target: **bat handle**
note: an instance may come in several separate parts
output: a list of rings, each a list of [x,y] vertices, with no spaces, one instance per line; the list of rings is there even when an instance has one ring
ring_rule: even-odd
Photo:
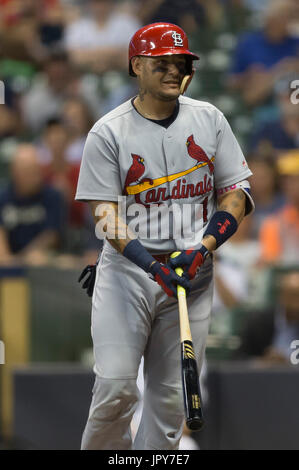
[[[182,286],[178,285],[177,288],[177,293],[181,295],[186,296],[186,292],[184,288]],[[181,277],[183,273],[183,269],[181,267],[177,267],[175,270],[176,274]],[[170,257],[173,258],[174,258],[180,255],[182,253],[178,251],[177,252],[173,252]]]
[[[177,293],[179,306],[180,316],[180,332],[181,342],[186,341],[192,341],[190,326],[189,322],[187,304],[186,295],[186,291],[181,285],[177,285]],[[181,267],[177,267],[175,270],[178,276],[182,276],[184,271]],[[171,254],[171,258],[174,258],[180,255],[181,252],[175,252]]]
[[[186,298],[186,290],[180,285],[177,286],[177,290],[178,298],[182,297],[185,298]],[[175,269],[176,274],[181,277],[183,273],[183,269],[180,267],[179,267]]]

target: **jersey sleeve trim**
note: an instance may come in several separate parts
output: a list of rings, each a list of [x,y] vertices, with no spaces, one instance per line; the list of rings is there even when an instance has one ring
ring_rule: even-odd
[[[246,197],[245,216],[251,214],[255,209],[255,205],[250,193],[250,184],[248,180],[243,180],[227,187],[217,190],[217,195],[218,197],[231,192],[241,189],[244,193]]]
[[[248,168],[244,173],[237,175],[229,179],[227,179],[223,181],[217,181],[217,185],[216,183],[215,188],[217,190],[240,182],[246,179],[251,176],[252,176],[252,173]]]

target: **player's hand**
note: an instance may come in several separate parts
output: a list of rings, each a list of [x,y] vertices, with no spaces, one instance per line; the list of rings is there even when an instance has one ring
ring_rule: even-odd
[[[185,278],[178,276],[173,269],[166,265],[160,263],[157,261],[152,264],[148,271],[156,282],[160,285],[169,297],[177,297],[177,286],[178,284],[185,288],[187,294],[189,293],[191,286],[188,280]]]
[[[181,252],[181,254],[173,258],[170,258],[168,264],[174,271],[177,267],[181,267],[184,271],[182,278],[189,280],[194,278],[198,269],[202,266],[206,258],[209,254],[209,250],[205,246],[201,245],[201,246],[198,250],[193,249],[185,250]]]

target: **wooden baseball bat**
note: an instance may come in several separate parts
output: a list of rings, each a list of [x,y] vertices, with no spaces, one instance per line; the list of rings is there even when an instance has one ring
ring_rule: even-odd
[[[186,424],[189,429],[194,431],[202,429],[204,423],[201,402],[201,398],[199,378],[197,364],[194,352],[190,327],[185,289],[182,286],[178,285],[177,290],[179,310],[180,333],[181,349],[181,360],[182,382],[185,412]],[[183,268],[176,268],[176,273],[181,277],[183,273]],[[181,253],[179,252],[174,252],[170,257],[176,257]]]

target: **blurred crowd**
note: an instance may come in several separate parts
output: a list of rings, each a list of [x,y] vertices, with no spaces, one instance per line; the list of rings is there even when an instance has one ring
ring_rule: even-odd
[[[196,73],[187,93],[192,98],[209,101],[221,109],[227,117],[242,147],[254,175],[251,179],[252,195],[256,205],[255,213],[244,220],[236,234],[217,252],[213,334],[225,334],[229,324],[228,316],[232,310],[247,304],[263,305],[267,296],[267,272],[270,267],[299,267],[299,5],[297,0],[119,0],[0,0],[0,80],[5,84],[0,109],[0,264],[22,263],[37,265],[47,264],[77,266],[96,260],[101,244],[95,236],[92,218],[86,205],[74,201],[74,197],[84,142],[92,123],[115,107],[136,94],[136,81],[128,77],[127,49],[130,38],[138,28],[147,23],[164,20],[179,24],[190,36],[190,49],[200,55]],[[290,283],[299,289],[298,277],[294,275]]]

